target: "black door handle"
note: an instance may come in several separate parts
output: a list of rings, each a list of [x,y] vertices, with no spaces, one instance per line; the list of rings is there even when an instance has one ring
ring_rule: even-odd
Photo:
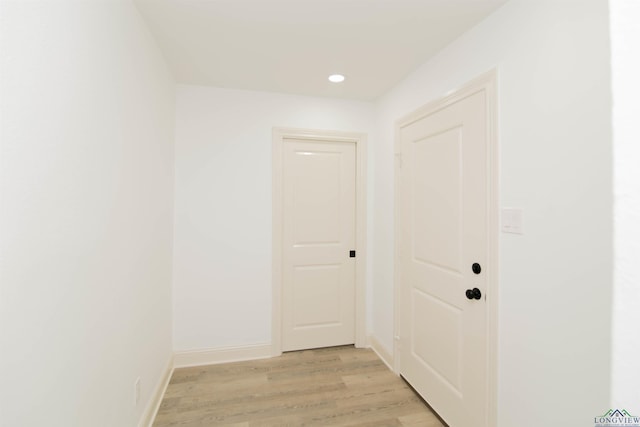
[[[478,263],[473,263],[472,265],[472,269],[473,273],[477,275],[481,273],[482,269],[480,264]]]
[[[475,300],[480,300],[482,296],[482,295],[481,291],[477,288],[472,288],[474,289],[470,289],[466,290],[466,297],[470,300],[477,299]]]

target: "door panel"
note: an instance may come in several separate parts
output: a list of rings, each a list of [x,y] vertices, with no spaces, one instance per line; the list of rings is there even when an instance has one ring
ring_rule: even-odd
[[[410,350],[422,364],[424,368],[429,370],[438,377],[453,390],[460,393],[461,381],[462,319],[462,313],[460,309],[426,293],[415,290],[412,298],[415,328],[413,332],[412,343],[414,347]],[[439,319],[438,323],[431,322],[433,318]]]
[[[339,152],[329,152],[311,148],[308,143],[298,143],[294,152],[290,153],[290,165],[295,175],[292,179],[293,192],[292,196],[293,208],[293,244],[299,246],[303,245],[314,246],[325,244],[337,245],[342,240],[341,231],[341,219],[340,214],[342,201],[340,197],[344,179],[341,175],[341,164],[344,156]],[[327,150],[328,146],[321,149]]]
[[[342,300],[340,286],[342,282],[340,275],[341,266],[339,264],[329,265],[295,266],[293,273],[292,294],[293,310],[293,324],[295,329],[301,329],[306,327],[331,326],[339,326],[341,319],[341,306]]]
[[[356,160],[355,143],[325,142],[285,139],[284,143],[283,264],[283,327],[282,342],[284,351],[348,344],[355,342],[355,260],[349,257],[349,251],[355,248],[355,206]]]
[[[459,273],[461,269],[460,239],[461,235],[460,219],[461,211],[460,188],[461,182],[460,171],[461,133],[460,127],[414,142],[412,159],[414,175],[412,188],[414,204],[413,210],[414,244],[413,253],[416,260]]]
[[[400,318],[401,354],[400,372],[451,427],[480,427],[486,425],[487,380],[486,373],[486,307],[484,297],[486,290],[486,274],[474,275],[471,269],[473,262],[486,265],[488,220],[487,145],[486,100],[484,92],[477,93],[433,111],[399,129],[402,166],[399,170],[399,241],[398,245],[401,313]],[[466,298],[465,291],[477,287],[484,296],[479,300]]]

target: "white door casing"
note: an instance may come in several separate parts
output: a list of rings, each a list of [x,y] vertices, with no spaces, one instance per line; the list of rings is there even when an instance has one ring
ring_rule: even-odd
[[[425,399],[451,427],[483,427],[495,425],[495,401],[497,306],[497,203],[495,179],[495,72],[480,78],[444,99],[426,106],[398,123],[396,145],[396,324],[395,368]],[[476,288],[482,293],[480,299],[469,299],[465,291]],[[471,270],[475,262],[483,268],[478,275]]]
[[[273,297],[272,354],[276,355],[284,351],[354,343],[358,346],[365,346],[364,319],[365,226],[364,171],[365,139],[363,135],[339,132],[274,129],[273,148]],[[349,257],[351,249],[356,251],[356,258]]]

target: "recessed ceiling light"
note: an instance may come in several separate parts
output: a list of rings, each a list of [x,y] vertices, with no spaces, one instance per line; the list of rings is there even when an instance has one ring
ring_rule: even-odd
[[[328,77],[328,79],[329,81],[335,83],[339,83],[344,81],[345,80],[345,76],[340,74],[333,74]]]

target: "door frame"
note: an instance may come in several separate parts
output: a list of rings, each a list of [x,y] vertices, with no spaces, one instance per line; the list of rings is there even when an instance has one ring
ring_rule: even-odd
[[[396,374],[401,374],[400,357],[403,350],[400,340],[402,333],[400,326],[400,287],[401,277],[399,257],[400,236],[399,211],[399,170],[402,160],[402,149],[400,134],[402,128],[435,112],[483,90],[486,95],[487,127],[487,183],[488,187],[487,202],[488,219],[487,228],[488,233],[487,252],[487,287],[485,300],[487,307],[487,385],[487,426],[495,426],[497,421],[498,340],[499,252],[499,162],[498,139],[498,116],[497,69],[485,73],[434,101],[430,102],[396,121],[395,127],[394,148],[395,165],[394,170],[394,233],[395,237],[394,250],[394,331],[393,368]]]
[[[274,127],[272,135],[272,336],[271,353],[274,357],[282,354],[282,286],[283,274],[282,270],[283,256],[283,167],[284,140],[289,139],[306,140],[316,142],[345,142],[354,143],[356,148],[356,218],[355,231],[356,235],[355,282],[355,347],[366,347],[366,234],[367,230],[366,193],[367,172],[366,168],[367,150],[367,135],[363,133],[323,130],[316,130]]]

